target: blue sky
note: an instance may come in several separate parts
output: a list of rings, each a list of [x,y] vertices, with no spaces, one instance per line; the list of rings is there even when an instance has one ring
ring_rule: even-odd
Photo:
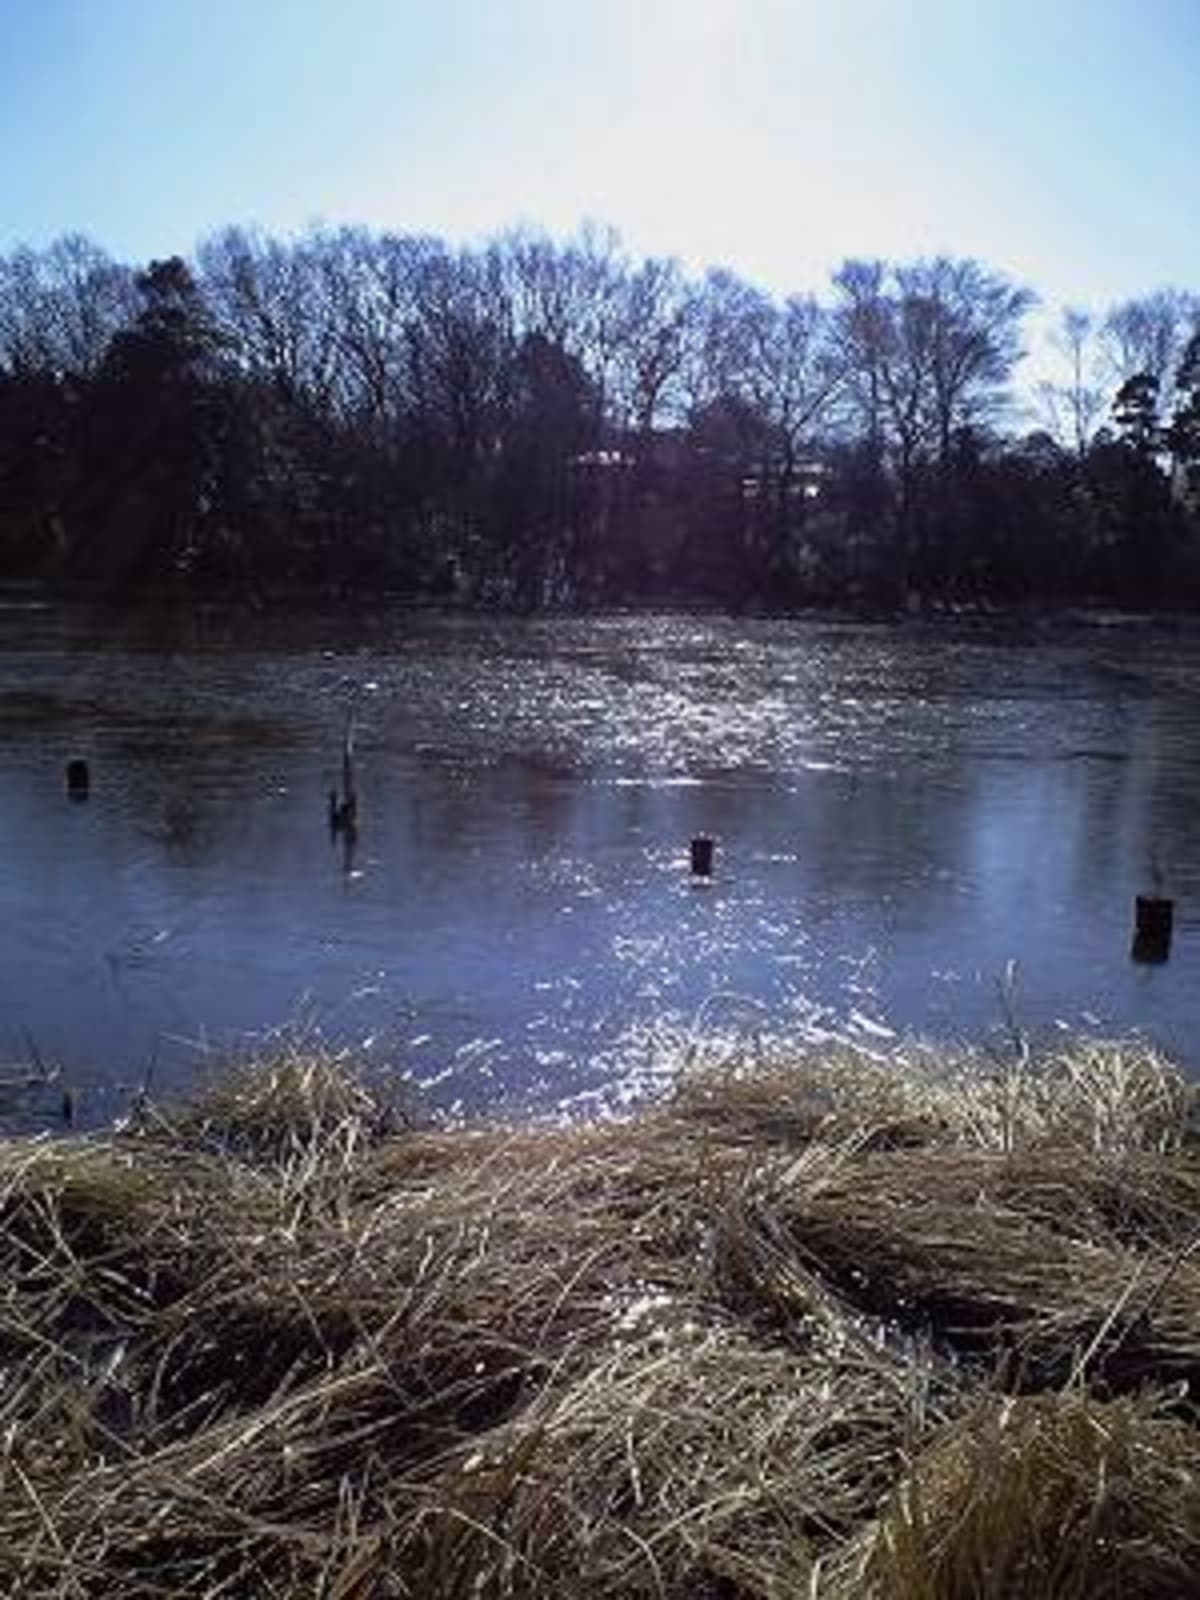
[[[1200,289],[1200,0],[696,0],[70,0],[0,0],[0,250],[81,229],[126,261],[185,251],[221,224],[250,221],[284,234],[316,221],[353,221],[469,241],[522,219],[564,234],[586,215],[618,226],[634,251],[676,254],[692,267],[723,263],[776,290],[819,289],[844,255],[974,254],[1040,291],[1048,302],[1104,303],[1169,283]]]

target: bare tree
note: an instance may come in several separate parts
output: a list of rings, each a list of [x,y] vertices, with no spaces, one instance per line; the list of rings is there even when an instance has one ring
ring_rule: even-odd
[[[631,267],[618,230],[592,222],[585,222],[569,245],[562,265],[571,284],[572,334],[564,348],[581,360],[598,395],[603,413],[610,412],[617,387],[616,372],[623,335],[627,284]]]
[[[1019,329],[1033,296],[974,261],[939,258],[902,265],[847,261],[834,277],[840,300],[834,315],[834,337],[841,353],[851,417],[865,437],[873,460],[889,469],[892,478],[901,580],[906,583],[923,567],[929,518],[918,511],[917,494],[929,477],[925,469],[933,463],[938,473],[937,499],[945,501],[953,471],[953,451],[964,429],[973,431],[1004,413],[1012,371],[1021,354]]]
[[[510,320],[497,302],[495,287],[479,258],[466,251],[453,252],[442,246],[421,259],[412,316],[405,327],[405,364],[416,414],[435,432],[438,445],[446,450],[453,471],[468,477],[496,433],[503,410],[513,346]]]
[[[1147,374],[1156,380],[1163,406],[1169,409],[1173,401],[1173,379],[1189,337],[1200,328],[1200,297],[1174,288],[1166,288],[1149,295],[1128,300],[1112,308],[1105,319],[1100,333],[1113,384],[1118,385],[1139,374]]]
[[[1050,335],[1050,341],[1065,361],[1065,382],[1046,381],[1039,386],[1039,393],[1052,433],[1082,460],[1091,441],[1095,427],[1105,408],[1105,390],[1098,380],[1097,325],[1092,313],[1080,307],[1067,306],[1062,308],[1057,325]]]
[[[831,314],[811,296],[793,295],[780,305],[765,299],[750,320],[746,381],[748,396],[769,426],[779,452],[783,493],[790,493],[802,446],[828,417],[843,381],[844,365],[841,351],[833,339]]]
[[[510,230],[491,243],[487,250],[488,274],[505,303],[513,339],[518,342],[534,337],[545,341],[570,360],[580,362],[606,410],[620,412],[628,394],[625,342],[630,322],[630,286],[633,270],[616,229],[585,222],[574,236],[560,244],[542,231],[525,228]]]
[[[571,269],[571,250],[556,243],[547,233],[526,227],[503,232],[488,248],[488,254],[504,287],[516,331],[521,336],[538,336],[561,349],[571,349],[581,336],[577,278]]]
[[[905,299],[924,309],[931,325],[931,381],[938,455],[943,462],[948,458],[955,429],[994,421],[1008,404],[1007,386],[1021,354],[1021,322],[1035,298],[1030,290],[1015,286],[972,259],[957,260],[940,257],[929,263],[919,263],[897,274]]]
[[[932,434],[932,321],[927,303],[909,296],[893,276],[895,270],[882,261],[846,261],[833,277],[841,298],[834,325],[846,382],[845,390],[860,428],[877,457],[891,461],[898,485],[901,522],[905,520],[916,465]]]
[[[1020,324],[1034,297],[973,260],[936,259],[904,265],[847,261],[834,277],[842,300],[836,316],[836,334],[845,362],[846,384],[869,434],[879,437],[907,466],[927,453],[945,461],[956,429],[994,418],[1007,402],[1007,385],[1020,354]]]
[[[761,290],[727,269],[710,269],[701,281],[692,287],[689,323],[690,334],[680,379],[690,413],[695,414],[727,398],[746,399],[753,356],[754,330],[770,303]]]
[[[622,281],[614,367],[615,392],[612,397],[619,420],[642,436],[648,436],[664,416],[680,409],[684,375],[695,303],[681,269],[674,259],[648,258]]]
[[[114,334],[134,317],[136,298],[132,274],[84,236],[72,233],[61,238],[40,253],[23,246],[0,260],[0,364],[11,371],[37,371],[56,376],[86,377],[95,373]]]
[[[338,414],[347,422],[365,426],[383,438],[411,411],[414,399],[405,352],[407,335],[421,315],[421,303],[428,272],[443,257],[445,247],[430,237],[372,233],[364,228],[344,229],[323,238],[318,267],[336,352],[333,392]]]
[[[333,396],[337,356],[337,331],[322,269],[327,241],[317,233],[289,243],[265,237],[254,230],[229,227],[201,244],[197,253],[201,286],[208,303],[246,372],[271,384],[288,401],[306,401],[318,410],[330,405]]]

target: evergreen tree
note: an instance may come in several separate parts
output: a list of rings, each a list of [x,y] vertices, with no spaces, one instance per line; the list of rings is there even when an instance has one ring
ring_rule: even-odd
[[[127,582],[177,577],[204,570],[206,536],[216,523],[216,487],[220,477],[220,449],[230,392],[223,384],[222,343],[187,264],[177,257],[153,263],[134,280],[140,304],[133,322],[113,335],[81,412],[71,521],[79,534],[78,565],[85,574]]]
[[[1119,441],[1144,457],[1153,456],[1161,446],[1161,433],[1158,414],[1159,380],[1152,373],[1140,372],[1129,378],[1120,386],[1113,401],[1112,414]]]
[[[1190,510],[1200,511],[1200,330],[1196,331],[1185,348],[1175,378],[1176,405],[1167,440],[1176,470],[1178,490]]]

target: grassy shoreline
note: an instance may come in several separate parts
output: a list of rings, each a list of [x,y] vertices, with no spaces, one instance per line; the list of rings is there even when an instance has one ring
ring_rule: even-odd
[[[295,1052],[233,1071],[181,1107],[145,1107],[122,1133],[0,1143],[0,1591],[16,1596],[628,1596],[736,1599],[1184,1596],[1200,1586],[1200,1161],[1191,1130],[1192,1090],[1169,1065],[1141,1046],[1080,1042],[1031,1064],[885,1064],[846,1052],[685,1076],[670,1097],[623,1122],[570,1126],[413,1127],[349,1062]]]

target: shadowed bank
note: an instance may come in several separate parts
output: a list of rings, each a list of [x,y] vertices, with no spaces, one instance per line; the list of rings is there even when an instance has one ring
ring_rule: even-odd
[[[1200,1452],[1193,1395],[1200,1372],[1200,1175],[1188,1121],[1194,1094],[1163,1060],[1137,1046],[1082,1043],[1031,1064],[883,1065],[850,1052],[683,1077],[669,1097],[626,1121],[587,1125],[427,1127],[343,1059],[291,1053],[228,1073],[182,1107],[145,1106],[119,1134],[0,1146],[2,1236],[0,1586],[11,1595],[643,1596],[1179,1596],[1200,1573]]]

